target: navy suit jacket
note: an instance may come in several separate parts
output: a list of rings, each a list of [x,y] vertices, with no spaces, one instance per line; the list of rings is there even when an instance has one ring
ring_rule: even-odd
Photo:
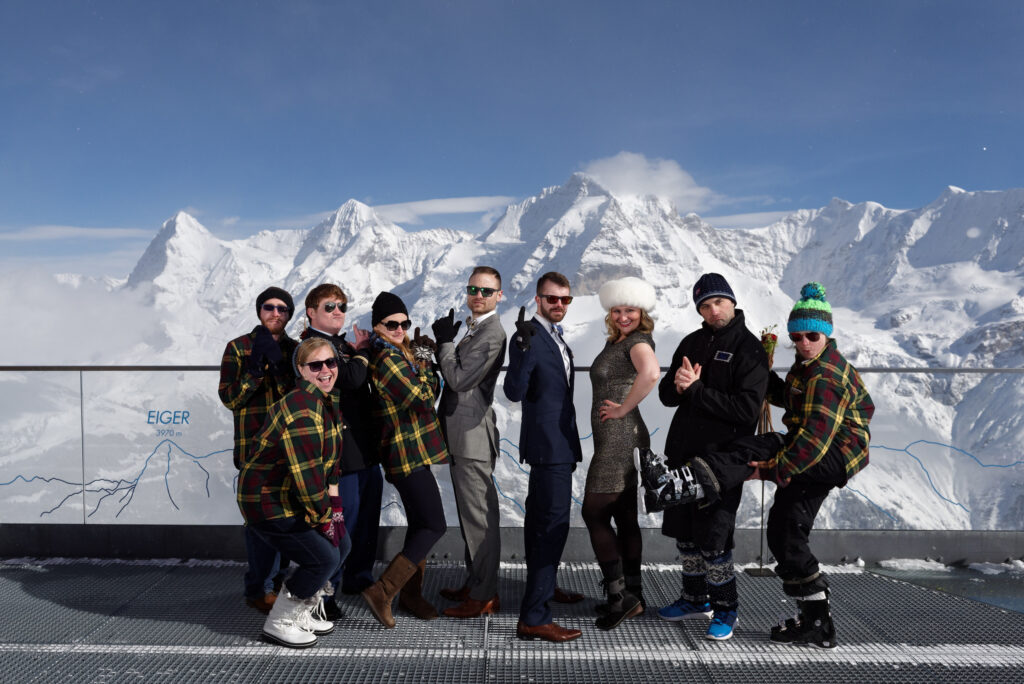
[[[530,349],[523,351],[518,348],[514,334],[509,349],[509,363],[503,386],[504,392],[509,401],[522,401],[522,418],[519,444],[520,460],[530,464],[549,464],[576,463],[583,459],[573,400],[575,374],[570,350],[570,374],[567,380],[560,350],[557,344],[541,323],[535,319],[530,322],[536,327],[536,334],[532,336]]]

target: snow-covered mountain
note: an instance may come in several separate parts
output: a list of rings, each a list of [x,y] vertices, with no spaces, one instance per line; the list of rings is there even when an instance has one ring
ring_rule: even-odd
[[[578,366],[589,364],[603,344],[603,316],[595,292],[605,280],[631,274],[649,280],[658,291],[656,354],[665,366],[680,338],[700,324],[689,292],[702,272],[721,272],[731,283],[752,330],[783,323],[804,281],[823,281],[833,306],[839,347],[857,367],[1023,367],[1024,358],[1024,189],[969,193],[951,186],[924,209],[892,210],[871,202],[853,204],[837,199],[821,209],[799,211],[770,226],[751,230],[719,230],[692,213],[681,217],[669,202],[653,197],[617,197],[586,175],[575,174],[565,183],[512,206],[481,236],[442,228],[409,233],[352,199],[324,222],[307,230],[265,231],[244,240],[221,241],[183,211],[165,223],[121,289],[141,296],[160,312],[161,329],[136,350],[146,363],[218,364],[225,342],[255,325],[254,297],[269,284],[283,286],[294,295],[298,311],[288,330],[296,335],[303,325],[302,302],[309,289],[322,282],[339,283],[350,296],[349,325],[368,326],[371,301],[380,290],[392,290],[404,298],[416,325],[424,326],[464,302],[462,288],[474,264],[491,264],[503,273],[505,298],[498,310],[508,330],[521,305],[530,308],[537,276],[553,269],[569,276],[576,297],[565,323]],[[872,465],[825,505],[823,527],[1019,529],[1024,515],[1024,426],[1024,374],[865,373],[878,409],[873,424]],[[667,427],[670,414],[651,396],[640,406],[652,428]],[[741,512],[742,525],[758,525],[760,488],[751,487]],[[506,437],[517,438],[514,406],[499,410]],[[792,353],[783,343],[776,355],[776,367],[790,364]],[[587,397],[577,400],[583,431],[588,423]],[[581,377],[577,393],[589,395],[589,384]],[[136,362],[122,357],[106,363]]]

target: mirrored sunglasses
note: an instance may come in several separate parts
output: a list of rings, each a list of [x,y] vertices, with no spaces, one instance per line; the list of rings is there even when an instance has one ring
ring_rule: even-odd
[[[343,313],[347,312],[347,302],[342,303],[340,302],[325,302],[324,305],[324,309],[326,313],[332,313],[336,308]]]
[[[466,293],[470,296],[476,296],[479,292],[479,295],[485,298],[489,298],[497,292],[496,288],[480,287],[470,285],[466,287]]]

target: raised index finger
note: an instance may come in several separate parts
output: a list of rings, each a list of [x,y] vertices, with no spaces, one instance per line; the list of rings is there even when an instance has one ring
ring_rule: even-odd
[[[519,315],[517,320],[518,324],[525,321],[525,306],[521,306],[519,311]]]

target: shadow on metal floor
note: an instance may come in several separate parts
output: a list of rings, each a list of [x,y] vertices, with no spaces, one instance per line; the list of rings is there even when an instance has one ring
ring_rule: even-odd
[[[557,623],[584,630],[583,638],[566,644],[518,641],[514,634],[526,568],[520,563],[503,563],[499,590],[504,610],[498,615],[468,620],[441,619],[424,622],[398,611],[396,630],[380,628],[359,597],[343,597],[344,619],[313,648],[294,651],[265,643],[259,638],[263,616],[244,605],[240,595],[243,565],[205,561],[74,561],[21,559],[0,561],[0,671],[8,682],[465,682],[469,683],[532,682],[719,682],[768,684],[774,682],[1019,682],[1024,681],[1024,615],[856,569],[829,575],[840,648],[829,650],[771,644],[766,633],[781,616],[793,614],[795,606],[782,595],[780,580],[739,574],[740,616],[733,639],[722,643],[705,640],[706,620],[670,623],[659,620],[654,609],[677,598],[681,578],[678,564],[650,565],[644,567],[644,589],[649,611],[606,633],[593,628],[594,606],[600,599],[600,575],[595,563],[564,563],[559,572],[559,586],[585,593],[588,599],[574,605],[552,605]],[[450,605],[438,596],[439,587],[461,584],[461,566],[453,562],[429,565],[423,593],[441,607]]]

